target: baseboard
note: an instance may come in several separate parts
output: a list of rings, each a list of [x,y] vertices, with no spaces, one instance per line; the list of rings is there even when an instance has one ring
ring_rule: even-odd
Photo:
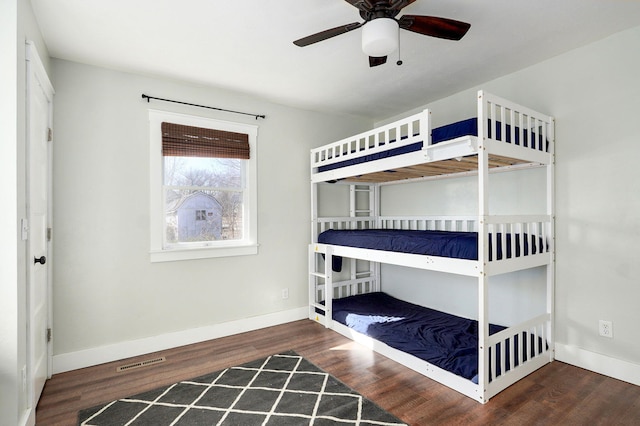
[[[23,426],[34,426],[35,424],[36,411],[34,407],[30,408],[24,412],[22,417],[19,422],[18,425]]]
[[[53,355],[53,374],[69,371],[159,351],[209,340],[241,333],[308,318],[308,306],[300,308],[203,327],[130,341],[63,354]]]
[[[593,352],[578,347],[562,344],[555,342],[555,359],[620,380],[636,385],[640,386],[640,365]]]

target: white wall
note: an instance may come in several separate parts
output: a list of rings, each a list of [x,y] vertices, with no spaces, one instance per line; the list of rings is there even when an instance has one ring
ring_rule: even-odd
[[[26,81],[25,40],[34,41],[47,69],[49,65],[48,55],[28,0],[3,0],[0,4],[0,50],[2,57],[0,64],[0,179],[2,183],[2,208],[0,212],[0,295],[0,419],[3,425],[24,424],[29,421],[34,421],[35,409],[29,401],[22,386],[21,372],[27,362],[26,343],[26,284],[25,243],[18,238],[18,222],[26,216],[25,191],[25,92]]]
[[[481,88],[556,117],[556,328],[559,359],[640,384],[640,344],[637,327],[640,322],[640,285],[640,170],[637,166],[640,150],[637,121],[640,114],[640,87],[637,77],[640,73],[640,26],[525,69],[428,105],[433,111],[434,126],[473,116],[475,92]],[[614,339],[609,339],[598,336],[598,319],[612,320]],[[450,181],[437,188],[443,193],[460,191],[458,183]],[[468,205],[465,188],[458,195],[463,205]]]
[[[54,163],[54,362],[70,354],[258,316],[304,308],[307,304],[307,246],[309,239],[309,148],[370,128],[372,123],[366,119],[308,112],[261,101],[236,93],[136,75],[60,60],[53,60],[53,81],[56,89]],[[151,264],[149,260],[149,155],[148,108],[173,111],[259,125],[257,139],[259,255]],[[148,103],[140,98],[141,94],[266,115],[266,120],[156,101]],[[289,288],[289,299],[281,299],[282,288]]]
[[[12,423],[17,423],[18,415],[18,405],[20,390],[18,378],[19,360],[18,324],[20,320],[18,310],[19,284],[24,285],[18,281],[18,242],[16,229],[17,217],[17,156],[18,144],[17,125],[18,121],[17,106],[18,81],[17,72],[17,42],[18,28],[17,1],[2,1],[0,5],[0,49],[5,57],[0,65],[0,137],[3,141],[0,145],[0,178],[3,183],[3,193],[6,198],[5,209],[0,210],[0,238],[3,242],[0,246],[0,379],[0,412],[5,413]]]
[[[453,275],[382,265],[383,290],[399,298],[469,318],[478,319],[477,279]],[[459,177],[448,179],[381,187],[381,215],[478,215],[478,188],[477,177]],[[545,273],[543,267],[532,270],[492,277],[489,281],[489,320],[493,323],[503,325],[514,325],[546,312]],[[489,174],[489,214],[546,214],[546,169],[540,168],[503,173]],[[475,94],[466,98],[467,106],[475,107]],[[459,120],[453,116],[448,122]]]

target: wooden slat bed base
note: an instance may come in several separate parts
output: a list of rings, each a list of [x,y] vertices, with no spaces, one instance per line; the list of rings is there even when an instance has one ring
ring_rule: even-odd
[[[451,159],[420,164],[412,166],[358,176],[349,177],[344,180],[348,182],[355,182],[378,183],[419,178],[439,176],[450,174],[477,172],[478,168],[478,162],[476,154],[458,159]],[[489,168],[496,168],[520,165],[529,163],[527,161],[499,156],[489,155]]]

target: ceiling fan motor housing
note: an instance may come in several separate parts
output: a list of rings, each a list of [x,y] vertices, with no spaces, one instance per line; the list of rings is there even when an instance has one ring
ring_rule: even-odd
[[[362,28],[362,49],[365,54],[372,57],[381,57],[386,56],[393,52],[398,48],[399,26],[398,22],[394,19],[390,18],[377,18],[366,23]]]

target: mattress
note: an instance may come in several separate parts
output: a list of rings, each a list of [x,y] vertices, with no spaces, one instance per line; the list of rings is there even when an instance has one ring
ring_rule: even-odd
[[[457,316],[400,300],[382,292],[376,292],[332,300],[333,319],[358,332],[380,341],[391,347],[410,354],[452,373],[477,383],[478,376],[478,325],[477,321]],[[521,350],[523,361],[533,355],[535,345],[526,345]],[[489,335],[493,334],[507,328],[499,325],[489,324]],[[507,344],[505,369],[509,371],[509,346]],[[527,341],[514,336],[514,348],[520,351],[518,340]],[[526,346],[532,347],[528,357]],[[502,374],[497,370],[496,376]]]
[[[432,129],[432,145],[465,136],[477,136],[478,132],[477,127],[477,118],[474,117]],[[380,152],[346,160],[331,164],[319,167],[317,171],[322,172],[340,168],[404,154],[421,150],[423,146],[423,140],[412,144],[390,149]],[[535,136],[533,132],[524,132],[522,137],[524,146],[528,146],[528,140],[535,140]],[[505,125],[506,133],[505,141],[511,144],[511,125]],[[515,128],[515,145],[521,145],[519,127]],[[501,130],[501,123],[497,121],[496,139],[502,140]],[[488,131],[490,139],[492,136],[492,129],[491,120],[488,120]],[[542,151],[542,137],[539,133],[539,143],[537,149]]]
[[[478,260],[478,236],[476,232],[433,231],[423,230],[365,229],[367,230],[328,230],[319,234],[318,243],[378,250],[472,260]],[[531,238],[526,234],[516,234],[515,242],[512,242],[512,234],[506,234],[506,258],[524,256],[536,253],[538,247],[542,247],[541,241],[530,243]],[[497,245],[496,260],[503,259],[502,234],[497,233]],[[341,269],[342,261],[339,256],[333,256],[332,270],[339,272]],[[493,251],[491,235],[489,233],[489,261],[493,260]]]

